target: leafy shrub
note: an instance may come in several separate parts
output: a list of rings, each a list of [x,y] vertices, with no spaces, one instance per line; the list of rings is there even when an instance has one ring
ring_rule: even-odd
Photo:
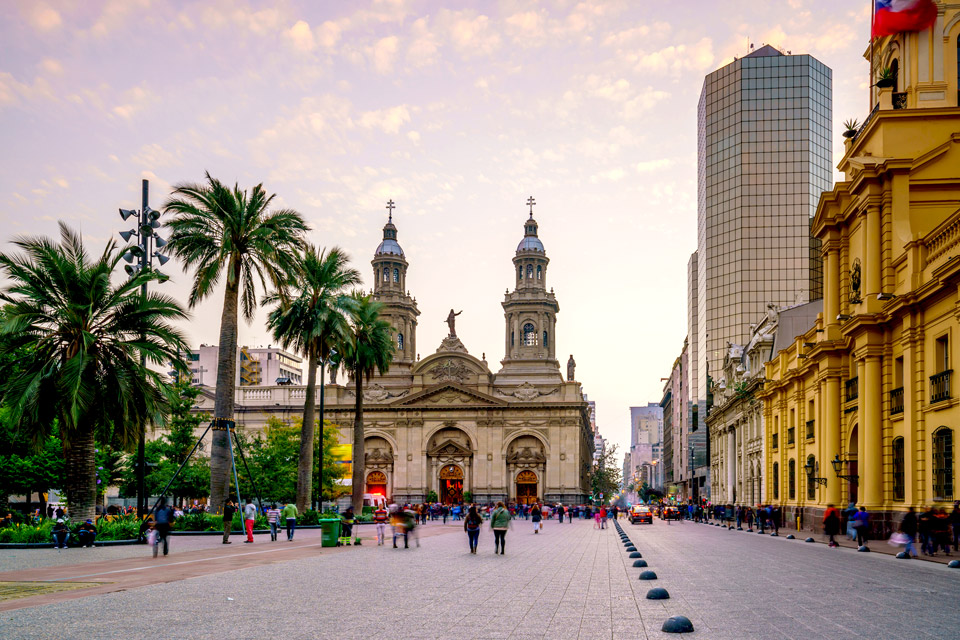
[[[42,543],[51,541],[51,532],[54,522],[51,520],[47,519],[38,525],[26,524],[13,524],[0,530],[0,543],[16,543],[20,544],[29,543]]]

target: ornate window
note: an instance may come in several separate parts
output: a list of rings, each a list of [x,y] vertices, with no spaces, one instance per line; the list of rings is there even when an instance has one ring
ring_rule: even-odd
[[[905,478],[904,455],[904,437],[893,438],[892,447],[893,474],[892,483],[894,500],[901,501],[905,500]]]
[[[548,336],[548,332],[544,330],[542,338],[543,340],[542,344],[545,348],[549,347]]]
[[[788,499],[795,499],[796,493],[796,463],[794,459],[790,459],[788,463]]]
[[[400,277],[399,270],[398,268],[394,268],[393,273],[393,282],[395,283],[399,283],[400,281]]]
[[[523,269],[522,265],[520,266],[518,266],[518,279],[521,280],[522,280],[523,276]]]
[[[536,331],[534,325],[531,323],[526,323],[523,327],[523,346],[536,346]]]
[[[807,498],[810,500],[816,500],[816,489],[817,483],[811,478],[817,475],[816,474],[815,466],[816,466],[815,456],[811,454],[807,458],[807,465],[814,470],[808,477],[807,486]]]
[[[397,336],[397,350],[402,351],[404,347],[404,337],[402,333],[398,333]]]
[[[383,271],[383,281],[385,282],[389,282],[389,272],[388,268],[384,268]]]
[[[536,269],[537,280],[542,280],[542,266],[538,265]]]
[[[779,499],[779,463],[775,462],[773,465],[772,481],[773,491],[773,496],[775,500]]]
[[[933,433],[933,494],[934,500],[945,501],[953,499],[953,466],[954,462],[952,430],[946,427],[942,427]]]
[[[529,263],[526,268],[526,272],[528,280],[533,278],[533,266]]]

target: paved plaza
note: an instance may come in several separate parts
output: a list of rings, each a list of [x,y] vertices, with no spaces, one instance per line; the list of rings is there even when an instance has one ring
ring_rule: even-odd
[[[960,638],[957,610],[960,571],[935,563],[897,560],[887,554],[869,554],[690,523],[621,524],[659,579],[641,582],[614,529],[599,531],[583,520],[561,525],[547,520],[542,534],[533,535],[531,523],[520,520],[507,535],[507,555],[495,557],[490,529],[482,532],[479,555],[471,557],[460,523],[431,523],[421,528],[421,546],[399,551],[368,540],[359,548],[321,549],[316,531],[301,531],[292,545],[258,535],[257,544],[222,546],[217,538],[174,538],[171,556],[154,561],[143,547],[67,551],[3,551],[0,557],[0,581],[23,580],[106,582],[102,587],[62,590],[48,596],[47,604],[34,605],[38,596],[0,603],[0,638],[20,638],[338,638],[410,637],[425,638],[676,638],[659,630],[671,615],[687,615],[701,638]],[[652,586],[668,589],[669,600],[647,600],[645,595]],[[363,527],[364,538],[373,535],[373,527]]]

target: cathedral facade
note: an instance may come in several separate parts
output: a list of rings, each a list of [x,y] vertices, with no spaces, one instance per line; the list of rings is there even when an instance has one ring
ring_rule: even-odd
[[[418,307],[406,289],[407,259],[397,240],[397,229],[390,217],[373,258],[374,297],[384,305],[382,315],[394,328],[395,355],[389,371],[364,386],[366,493],[380,493],[397,502],[422,502],[433,492],[441,502],[460,502],[466,493],[475,502],[506,500],[574,503],[584,501],[588,495],[592,444],[587,407],[571,361],[565,380],[556,356],[555,327],[559,304],[546,283],[549,260],[538,234],[538,225],[531,212],[513,260],[514,290],[506,294],[502,304],[505,319],[504,356],[496,373],[485,360],[470,354],[455,332],[456,311],[448,315],[449,332],[434,353],[418,360],[416,341]],[[341,443],[351,443],[356,388],[352,383],[326,385],[325,419],[341,426]]]

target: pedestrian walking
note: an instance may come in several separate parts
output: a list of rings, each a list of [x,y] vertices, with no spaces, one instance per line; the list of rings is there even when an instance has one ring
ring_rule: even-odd
[[[505,555],[505,536],[511,524],[511,516],[509,512],[502,501],[498,501],[495,508],[490,516],[491,529],[493,530],[495,542],[495,554]]]
[[[605,507],[601,507],[600,512],[600,529],[606,529],[607,525],[608,517],[609,513]]]
[[[845,510],[843,510],[842,514],[846,520],[846,535],[852,540],[856,540],[856,531],[854,527],[855,517],[858,512],[854,502],[850,502]]]
[[[828,504],[824,516],[823,524],[824,532],[829,538],[828,547],[835,548],[839,546],[835,540],[835,536],[839,532],[840,524],[840,516],[838,511],[833,504]]]
[[[925,511],[919,514],[918,519],[918,532],[921,545],[921,552],[925,555],[933,555],[935,551],[935,540],[932,535],[933,527],[933,521],[935,514],[935,508],[931,506]]]
[[[253,543],[254,541],[253,535],[254,527],[257,511],[256,507],[253,503],[251,498],[248,498],[244,511],[244,522],[247,539],[243,542],[248,543]]]
[[[860,506],[859,510],[854,516],[854,528],[856,532],[856,541],[858,546],[865,546],[868,537],[869,529],[869,515],[864,506]]]
[[[538,505],[533,505],[530,510],[531,520],[533,524],[534,533],[537,535],[542,528],[542,512]]]
[[[562,524],[565,512],[565,510],[562,504],[562,503],[557,505],[558,523]]]
[[[468,541],[471,554],[476,554],[478,545],[479,535],[482,524],[482,517],[478,514],[475,506],[471,506],[464,521],[464,529],[468,536]]]
[[[386,525],[388,521],[389,513],[383,504],[381,503],[374,512],[374,522],[376,526],[377,536],[377,542],[378,546],[383,546],[384,542]]]
[[[297,507],[291,503],[287,503],[281,511],[281,516],[285,523],[288,541],[293,541],[296,525],[296,519],[298,515]]]
[[[934,552],[941,548],[946,556],[950,556],[950,530],[949,515],[944,508],[937,508],[934,514],[932,532]]]
[[[918,558],[917,554],[913,545],[918,531],[918,521],[914,507],[910,506],[908,510],[901,522],[899,529],[904,537],[904,552],[909,556],[913,558]]]
[[[233,543],[229,539],[232,528],[233,515],[236,511],[234,504],[230,499],[227,499],[224,504],[223,511],[223,544],[229,544]]]
[[[341,517],[341,535],[338,541],[338,546],[348,546],[352,544],[352,530],[355,519],[354,511],[352,506],[349,506]]]
[[[155,525],[158,535],[155,543],[153,547],[153,556],[157,558],[159,545],[162,541],[163,547],[163,556],[168,555],[169,549],[169,535],[172,525],[175,520],[175,515],[172,506],[167,505],[165,497],[161,497],[157,502],[157,507],[155,511]]]
[[[278,537],[279,522],[280,516],[280,511],[275,504],[271,504],[266,514],[271,534],[271,541],[277,541]]]

